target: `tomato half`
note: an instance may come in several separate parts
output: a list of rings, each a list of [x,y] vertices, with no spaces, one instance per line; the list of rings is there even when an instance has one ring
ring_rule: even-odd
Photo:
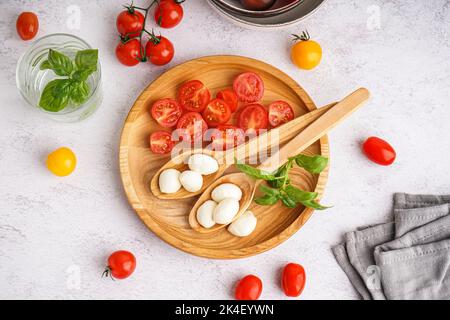
[[[216,96],[216,98],[221,99],[226,102],[229,107],[230,107],[231,112],[235,112],[237,110],[238,106],[238,98],[235,92],[231,89],[225,89],[220,91],[219,91]]]
[[[300,264],[290,263],[284,267],[282,275],[282,286],[284,291],[287,296],[294,297],[298,297],[302,292],[305,286],[306,277],[304,268]]]
[[[162,36],[159,36],[154,39],[149,40],[146,45],[146,54],[150,62],[154,64],[159,66],[164,65],[168,63],[173,59],[174,55],[174,47],[172,43],[166,38]]]
[[[111,276],[116,279],[124,279],[130,276],[134,271],[136,267],[136,259],[134,255],[130,252],[124,250],[120,250],[113,253],[109,256],[108,261],[108,265],[106,269],[103,274],[105,276]]]
[[[212,145],[215,150],[225,150],[230,149],[239,145],[245,142],[245,134],[243,129],[236,127],[232,125],[220,125],[214,131],[211,135]]]
[[[261,77],[255,73],[251,72],[243,73],[236,77],[233,83],[233,88],[239,100],[245,102],[255,102],[260,101],[264,94],[264,85],[263,81]]]
[[[127,66],[133,66],[137,65],[140,61],[141,51],[140,41],[137,39],[132,39],[124,43],[120,42],[116,48],[116,55],[119,61],[123,64]]]
[[[21,39],[24,40],[29,40],[33,39],[36,35],[38,31],[39,27],[39,23],[37,15],[31,12],[24,12],[19,15],[19,16],[16,22],[16,26],[17,32]]]
[[[230,108],[226,103],[226,102],[220,99],[212,99],[208,104],[202,114],[205,121],[211,127],[215,127],[221,124],[225,124],[231,117],[231,112]]]
[[[262,282],[257,276],[253,275],[248,275],[240,280],[237,285],[235,292],[235,296],[236,300],[258,300],[262,292],[263,286]]]
[[[179,136],[183,140],[192,142],[202,140],[204,132],[209,128],[207,124],[199,113],[195,112],[189,112],[181,116],[177,124],[177,128]]]
[[[268,129],[268,113],[262,105],[258,104],[249,104],[242,109],[239,114],[238,121],[238,126],[245,131],[249,130],[258,132],[260,128],[261,129]]]
[[[272,127],[276,127],[282,124],[286,123],[290,121],[294,118],[294,112],[292,108],[287,102],[283,101],[279,100],[281,101],[276,101],[271,103],[269,106],[268,116],[269,122]]]
[[[127,38],[133,38],[139,36],[144,27],[144,15],[140,12],[136,10],[125,10],[118,15],[116,22],[116,26],[119,33],[122,37]]]
[[[174,27],[180,23],[183,17],[183,9],[181,5],[174,0],[161,0],[157,6],[155,12],[155,22],[160,26],[164,28],[170,28]]]
[[[168,98],[162,99],[157,101],[152,105],[151,112],[152,117],[162,126],[168,128],[175,127],[182,114],[182,109],[178,102],[173,99]]]
[[[210,100],[210,93],[208,89],[201,81],[197,80],[191,80],[182,84],[178,92],[178,100],[182,107],[188,111],[201,112],[205,109]]]
[[[363,151],[368,158],[372,161],[378,164],[386,166],[391,165],[395,161],[396,157],[396,153],[393,147],[386,141],[380,138],[376,137],[370,137],[362,144]]]
[[[171,152],[175,144],[171,137],[171,133],[164,131],[156,131],[150,135],[150,147],[152,152],[156,154],[166,154]]]

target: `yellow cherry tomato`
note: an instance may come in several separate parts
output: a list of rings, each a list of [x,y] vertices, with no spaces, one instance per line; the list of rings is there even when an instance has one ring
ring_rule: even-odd
[[[75,154],[69,148],[63,147],[56,150],[49,154],[46,161],[47,167],[52,173],[58,176],[66,176],[72,173],[75,169],[77,160]]]
[[[320,45],[316,41],[310,40],[310,37],[307,31],[298,36],[299,35],[294,35],[296,43],[292,46],[291,51],[291,58],[294,64],[301,69],[310,70],[316,67],[320,63],[322,56],[322,49]]]

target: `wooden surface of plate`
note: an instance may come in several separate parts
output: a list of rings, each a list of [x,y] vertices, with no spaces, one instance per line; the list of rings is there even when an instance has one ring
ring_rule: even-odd
[[[188,253],[204,257],[218,259],[230,259],[247,257],[269,250],[286,240],[302,227],[312,214],[313,210],[300,207],[293,209],[285,207],[280,203],[272,206],[260,206],[253,203],[249,209],[254,212],[258,220],[257,228],[250,236],[241,238],[231,235],[226,228],[213,233],[203,234],[190,229],[188,215],[198,196],[189,199],[163,200],[156,198],[150,190],[149,182],[157,170],[169,159],[170,155],[154,155],[149,148],[149,137],[152,132],[163,129],[151,118],[149,110],[153,102],[161,98],[176,97],[177,90],[183,82],[194,79],[201,80],[210,90],[213,97],[221,89],[231,87],[234,78],[242,72],[251,71],[258,73],[265,82],[265,93],[261,103],[266,106],[271,102],[277,100],[284,100],[291,104],[297,117],[316,108],[310,97],[294,80],[278,69],[261,61],[239,56],[209,56],[189,61],[170,69],[155,80],[143,91],[134,104],[126,119],[121,136],[119,157],[122,181],[130,204],[148,228],[163,240],[175,247]],[[328,169],[318,175],[311,175],[302,169],[296,168],[291,171],[292,184],[309,191],[315,191],[322,195],[328,175]],[[328,138],[325,136],[306,150],[304,154],[319,154],[329,157]],[[227,173],[236,171],[233,165]]]

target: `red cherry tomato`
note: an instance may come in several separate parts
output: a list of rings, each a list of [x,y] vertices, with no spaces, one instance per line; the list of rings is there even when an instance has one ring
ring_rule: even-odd
[[[175,127],[182,114],[182,110],[181,107],[176,100],[167,98],[163,99],[157,101],[152,105],[151,112],[152,117],[162,126],[168,128]]]
[[[236,300],[258,300],[262,292],[263,286],[262,282],[257,276],[253,275],[248,275],[241,279],[237,285],[235,292],[235,296]]]
[[[116,55],[119,61],[123,64],[127,66],[133,66],[137,65],[140,61],[141,53],[141,48],[140,43],[138,39],[132,39],[124,43],[119,43],[116,49]]]
[[[256,104],[251,104],[246,106],[240,111],[238,119],[238,126],[247,132],[247,130],[259,132],[259,129],[268,129],[268,113],[262,105],[254,103]]]
[[[124,279],[130,276],[134,271],[136,267],[136,259],[134,255],[130,252],[122,250],[112,253],[108,259],[108,265],[106,269],[103,274],[105,276],[111,276],[116,279]]]
[[[202,140],[204,132],[209,128],[207,124],[199,113],[195,112],[189,112],[181,116],[177,124],[177,128],[179,136],[183,140],[192,142]]]
[[[231,117],[231,112],[230,108],[226,103],[226,102],[220,99],[212,99],[208,104],[202,114],[204,119],[208,125],[208,126],[213,127],[217,127],[218,125],[226,123]]]
[[[210,101],[210,93],[208,89],[201,81],[197,80],[192,80],[182,84],[178,92],[178,100],[182,107],[188,111],[202,112]]]
[[[285,266],[282,275],[282,286],[284,291],[287,296],[294,297],[298,297],[302,292],[304,288],[306,279],[305,272],[304,268],[300,264],[290,263]]]
[[[245,142],[245,134],[243,129],[236,127],[232,125],[220,125],[213,131],[211,135],[212,145],[215,150],[225,150],[230,149],[239,145]]]
[[[180,23],[183,17],[183,9],[181,5],[174,0],[161,0],[155,11],[155,20],[158,25],[164,28],[170,28],[174,27]]]
[[[263,81],[261,77],[255,73],[251,72],[241,73],[234,81],[233,84],[233,89],[238,97],[239,101],[248,102],[255,102],[260,101],[264,94],[264,85]]]
[[[152,152],[156,154],[166,154],[171,152],[175,144],[175,142],[171,140],[171,135],[169,132],[163,131],[156,131],[150,135],[150,147]]]
[[[16,25],[17,32],[21,39],[24,40],[29,40],[33,39],[36,35],[38,31],[39,27],[39,23],[38,18],[35,13],[29,12],[24,12],[19,15],[19,16],[17,20]]]
[[[396,153],[393,147],[386,141],[380,138],[376,137],[370,137],[362,144],[363,151],[368,158],[372,161],[378,164],[386,166],[391,165],[395,161],[396,157]]]
[[[116,26],[119,33],[122,37],[131,38],[138,37],[143,29],[144,27],[144,15],[138,11],[134,10],[125,10],[118,15],[116,22]]]
[[[238,98],[236,94],[233,90],[229,89],[226,89],[219,91],[216,96],[216,98],[221,99],[227,103],[227,104],[230,108],[231,112],[235,112],[237,110],[238,104]]]
[[[272,102],[269,106],[268,118],[270,123],[272,127],[276,127],[282,124],[286,123],[290,121],[294,118],[294,112],[292,108],[287,102],[283,101],[274,101],[276,102]]]
[[[174,47],[172,43],[166,38],[161,36],[159,36],[154,39],[150,39],[147,43],[146,48],[146,52],[147,56],[151,63],[155,65],[161,66],[167,64],[173,59],[174,55]]]

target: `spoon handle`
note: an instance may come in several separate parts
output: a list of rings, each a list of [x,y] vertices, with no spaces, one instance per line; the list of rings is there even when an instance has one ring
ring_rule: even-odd
[[[359,88],[339,102],[330,109],[307,127],[278,151],[269,158],[262,162],[258,168],[269,172],[273,172],[283,164],[289,157],[294,156],[300,153],[316,141],[326,134],[338,124],[344,120],[363,105],[369,98],[370,94],[368,90],[364,88]]]

